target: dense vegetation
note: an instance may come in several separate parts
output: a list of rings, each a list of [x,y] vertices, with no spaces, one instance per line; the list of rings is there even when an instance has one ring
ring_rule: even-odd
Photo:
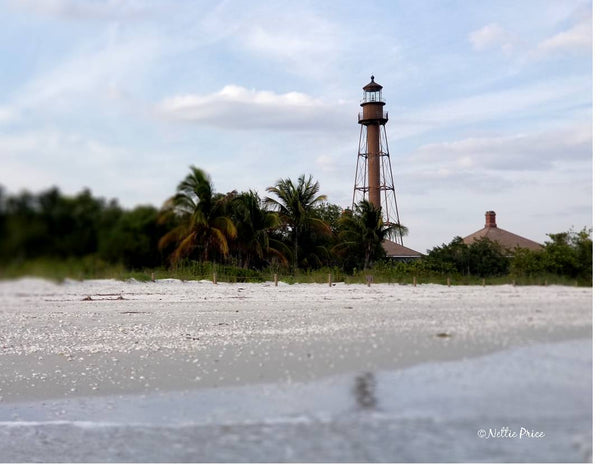
[[[215,273],[235,280],[266,280],[275,273],[290,281],[326,281],[331,275],[334,280],[361,281],[368,273],[380,281],[409,283],[418,277],[418,281],[472,283],[487,277],[489,283],[513,281],[524,283],[559,282],[592,285],[592,242],[589,229],[547,235],[550,239],[539,253],[519,248],[509,253],[494,242],[484,239],[467,246],[458,236],[448,244],[435,247],[424,258],[411,262],[386,262],[382,239],[389,233],[408,233],[402,225],[392,231],[384,225],[380,210],[364,200],[352,212],[327,202],[318,183],[310,176],[300,176],[296,181],[281,179],[267,189],[268,196],[262,199],[255,191],[215,193],[208,175],[194,166],[162,207],[140,206],[130,210],[121,208],[117,202],[93,197],[87,189],[74,196],[63,195],[56,187],[35,195],[28,192],[8,196],[0,186],[0,277],[34,274],[57,277],[127,277],[148,278],[153,272],[157,277],[208,278]]]

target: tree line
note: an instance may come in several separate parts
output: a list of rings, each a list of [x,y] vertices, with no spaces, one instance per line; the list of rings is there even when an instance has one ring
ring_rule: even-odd
[[[262,199],[256,191],[216,193],[209,177],[203,170],[192,166],[188,174],[177,186],[174,194],[159,208],[147,205],[124,210],[116,201],[93,197],[88,189],[74,196],[65,196],[55,187],[34,195],[27,191],[9,196],[0,186],[0,265],[5,267],[41,258],[53,260],[96,258],[104,262],[122,265],[129,269],[170,268],[186,263],[216,263],[244,270],[262,271],[266,269],[292,273],[323,268],[335,268],[349,275],[386,261],[382,243],[389,233],[408,233],[404,226],[389,227],[384,224],[381,211],[365,200],[351,210],[328,203],[326,196],[320,193],[319,183],[310,176],[303,175],[294,180],[280,179],[266,189],[267,195]],[[458,236],[448,244],[435,247],[419,261],[394,265],[395,272],[448,275],[499,276],[511,274],[521,276],[551,274],[592,280],[592,242],[589,230],[576,233],[572,231],[549,235],[549,240],[540,252],[518,249],[509,253],[496,243],[484,239],[466,246]]]
[[[423,268],[443,274],[468,276],[489,277],[510,275],[516,278],[529,278],[537,276],[557,276],[578,280],[583,284],[591,284],[593,271],[593,244],[590,230],[586,228],[578,232],[571,231],[547,234],[549,238],[540,251],[523,248],[511,250],[503,249],[498,243],[485,238],[475,241],[468,245],[463,242],[461,237],[455,237],[450,243],[435,247],[428,252]]]
[[[326,202],[326,196],[319,193],[319,183],[310,176],[302,175],[294,182],[290,179],[281,179],[267,189],[268,196],[261,198],[256,191],[215,193],[208,174],[196,167],[190,167],[190,173],[178,184],[175,194],[160,207],[140,206],[130,210],[122,209],[116,201],[93,197],[87,189],[72,197],[64,195],[55,187],[35,195],[27,191],[8,196],[0,186],[0,263],[6,264],[44,257],[54,259],[79,258],[94,255],[110,263],[120,263],[131,269],[172,266],[183,261],[226,263],[243,269],[262,269],[271,267],[294,271],[336,266],[350,271],[367,267],[385,255],[381,243],[386,231],[380,211],[367,202],[360,203],[354,212]]]

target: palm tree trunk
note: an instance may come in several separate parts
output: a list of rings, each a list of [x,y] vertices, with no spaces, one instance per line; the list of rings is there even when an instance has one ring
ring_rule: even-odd
[[[298,233],[296,229],[294,232],[294,252],[293,269],[294,275],[297,266],[298,260]]]
[[[365,251],[365,255],[364,270],[366,271],[370,262],[371,248],[371,244],[369,243]]]

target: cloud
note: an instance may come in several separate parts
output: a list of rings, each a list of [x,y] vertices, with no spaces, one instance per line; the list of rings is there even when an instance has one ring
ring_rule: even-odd
[[[50,16],[65,19],[107,19],[130,18],[139,16],[145,13],[147,7],[140,0],[97,0],[91,1],[69,0],[12,0],[8,4],[16,9],[19,9],[38,14]]]
[[[13,108],[8,107],[4,106],[0,106],[0,124],[8,123],[13,121],[17,119],[18,118],[17,111]]]
[[[300,130],[325,130],[345,125],[349,114],[353,114],[344,103],[332,104],[299,92],[291,92],[280,94],[269,91],[259,91],[235,85],[227,85],[218,92],[204,95],[192,94],[167,98],[157,105],[157,112],[165,118],[194,122],[202,125],[233,129],[249,129]]]
[[[507,30],[496,23],[491,23],[469,34],[469,40],[474,50],[479,51],[491,50],[499,47],[507,57],[516,53],[517,57],[527,61],[539,59],[558,54],[568,54],[591,50],[592,44],[592,10],[587,5],[579,7],[572,11],[566,20],[570,25],[553,35],[538,42],[528,43],[521,41],[517,35]]]
[[[2,173],[1,184],[10,191],[18,191],[24,189],[36,191],[56,186],[67,193],[75,193],[86,187],[90,188],[95,194],[110,198],[118,198],[127,206],[152,203],[158,206],[170,195],[178,180],[180,167],[175,163],[164,163],[164,154],[144,149],[144,162],[140,163],[139,150],[129,147],[72,132],[49,129],[47,130],[26,130],[9,134],[0,134],[0,169]],[[135,171],[135,175],[123,175]]]
[[[533,115],[537,117],[551,111],[558,112],[578,106],[591,105],[591,80],[586,76],[561,78],[542,82],[478,94],[461,98],[443,101],[427,107],[413,109],[398,123],[388,129],[388,136],[392,139],[398,139],[438,130],[442,127],[450,127],[474,123],[478,124],[488,121],[501,121],[505,122],[519,117]]]
[[[327,67],[336,56],[336,51],[339,47],[336,28],[333,24],[321,18],[306,13],[299,16],[293,15],[280,17],[278,21],[268,21],[261,24],[255,24],[242,31],[242,42],[244,47],[258,54],[288,63],[293,70],[305,72],[313,70],[321,74],[323,66]]]
[[[338,157],[326,154],[324,154],[317,157],[315,161],[315,164],[322,172],[331,173],[338,171],[341,163]]]
[[[442,192],[449,198],[465,191],[479,194],[493,192],[507,192],[517,184],[516,180],[504,177],[494,172],[468,170],[457,167],[441,167],[437,168],[424,168],[407,173],[403,176],[396,176],[395,180],[397,193],[421,196],[427,196],[434,192]]]
[[[512,51],[516,43],[516,36],[495,23],[491,23],[469,34],[469,40],[473,48],[477,51],[482,51],[499,47],[505,55],[509,55]]]
[[[318,12],[291,2],[284,8],[274,8],[270,5],[252,8],[241,7],[224,2],[211,9],[199,22],[203,36],[216,37],[226,43],[234,50],[242,55],[248,55],[256,62],[270,65],[274,63],[278,66],[277,71],[283,71],[312,79],[322,79],[335,74],[338,69],[339,60],[344,57],[342,51],[351,36],[343,32],[339,25]]]
[[[20,132],[15,132],[8,134],[0,134],[0,146],[1,166],[3,174],[2,183],[9,189],[14,191],[25,189],[39,190],[54,185],[58,185],[72,192],[76,191],[88,185],[88,181],[98,176],[108,175],[107,165],[114,161],[119,155],[116,151],[94,140],[86,139],[75,133],[65,133],[54,130],[27,130]]]
[[[590,50],[592,46],[592,18],[590,13],[590,15],[566,30],[556,34],[542,41],[538,46],[538,51],[543,54],[560,53],[570,53],[585,50]]]
[[[124,41],[110,40],[106,44],[85,47],[73,53],[63,60],[56,63],[54,67],[36,75],[13,94],[11,104],[13,108],[47,112],[62,112],[66,114],[74,108],[82,107],[92,102],[96,105],[118,100],[124,100],[132,81],[143,77],[143,72],[165,53],[164,47],[159,38],[142,36]]]
[[[423,145],[416,150],[412,158],[415,162],[440,163],[453,169],[481,169],[511,171],[539,171],[552,169],[556,162],[565,161],[572,163],[578,161],[592,161],[592,129],[590,124],[581,124],[550,131],[494,137],[469,138],[456,141]]]
[[[68,163],[83,163],[87,165],[93,165],[98,162],[101,167],[106,162],[113,162],[124,158],[124,149],[104,144],[94,139],[88,138],[76,133],[68,133],[55,130],[28,130],[21,132],[14,132],[10,134],[0,134],[0,151],[3,161],[10,158],[18,159],[26,158],[33,162],[32,164],[45,163],[49,165],[56,164],[56,169],[62,169]]]

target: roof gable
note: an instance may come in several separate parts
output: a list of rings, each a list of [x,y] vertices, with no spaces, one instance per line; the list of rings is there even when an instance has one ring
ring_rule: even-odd
[[[423,256],[422,254],[416,251],[409,248],[386,239],[383,241],[382,245],[386,254],[387,258],[418,258]]]
[[[525,248],[535,251],[540,250],[544,247],[536,242],[503,229],[496,227],[485,227],[463,238],[463,243],[470,244],[477,240],[485,238],[498,243],[504,248],[509,250],[513,250],[517,248]]]

